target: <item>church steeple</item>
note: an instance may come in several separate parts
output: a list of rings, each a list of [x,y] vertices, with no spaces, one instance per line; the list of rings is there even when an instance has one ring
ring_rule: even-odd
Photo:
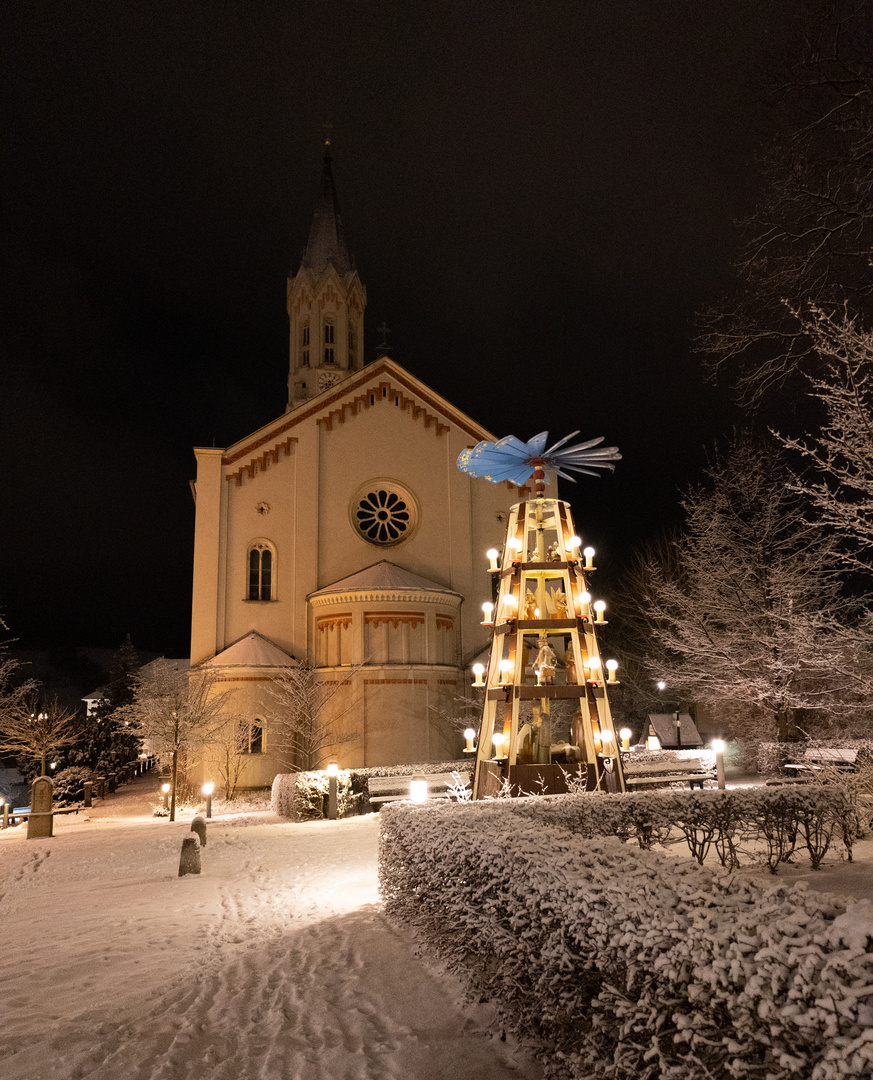
[[[287,291],[290,338],[290,354],[288,411],[319,394],[363,366],[363,314],[366,303],[366,292],[360,280],[346,242],[331,167],[330,140],[326,139],[319,195],[307,243],[297,273],[289,277]]]

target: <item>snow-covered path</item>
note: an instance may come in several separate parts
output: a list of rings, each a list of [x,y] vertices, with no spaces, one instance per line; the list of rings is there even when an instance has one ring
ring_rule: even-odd
[[[25,841],[22,828],[0,834],[0,986],[0,1074],[4,1080],[275,1080],[504,1080],[540,1077],[539,1066],[484,1030],[493,1017],[488,1007],[464,1005],[454,980],[427,969],[415,956],[410,938],[383,919],[376,892],[377,816],[295,825],[262,812],[210,822],[201,875],[177,878],[179,852],[190,823],[144,818],[125,821],[62,819],[52,840]]]

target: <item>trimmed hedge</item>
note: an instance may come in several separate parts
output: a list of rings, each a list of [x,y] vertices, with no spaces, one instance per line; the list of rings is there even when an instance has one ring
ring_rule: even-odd
[[[873,906],[809,891],[803,885],[766,889],[679,859],[631,847],[611,838],[587,840],[545,818],[530,822],[503,801],[471,804],[392,805],[383,810],[380,833],[380,887],[388,917],[415,926],[425,947],[464,979],[471,997],[495,1001],[507,1026],[539,1048],[548,1075],[583,1080],[838,1080],[869,1078],[873,1072]]]

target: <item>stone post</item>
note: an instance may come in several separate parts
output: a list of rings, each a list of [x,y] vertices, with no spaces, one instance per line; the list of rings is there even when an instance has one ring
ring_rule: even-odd
[[[206,822],[201,816],[197,816],[192,820],[191,827],[191,831],[196,833],[199,838],[201,848],[206,846]]]
[[[53,786],[51,779],[47,776],[42,776],[35,779],[31,786],[31,810],[28,817],[27,838],[46,838],[53,836],[53,816],[51,811]]]
[[[199,874],[201,871],[200,852],[200,845],[196,837],[188,837],[183,839],[178,876],[184,876],[188,874]]]
[[[5,829],[9,827],[9,819],[10,807],[8,803],[3,803],[3,809],[2,828]]]
[[[83,783],[83,803],[85,807],[92,807],[92,799],[93,781],[87,781]]]

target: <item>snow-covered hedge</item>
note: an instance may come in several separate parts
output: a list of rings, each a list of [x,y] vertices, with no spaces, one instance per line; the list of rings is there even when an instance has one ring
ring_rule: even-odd
[[[714,850],[725,867],[731,869],[739,865],[743,847],[755,842],[763,845],[763,856],[772,873],[776,873],[780,864],[796,853],[805,851],[813,868],[817,868],[834,839],[843,842],[850,860],[858,828],[857,816],[850,798],[839,788],[821,785],[787,785],[778,787],[704,791],[670,790],[644,793],[548,796],[507,801],[507,812],[564,828],[584,837],[615,836],[622,840],[634,839],[642,849],[684,841],[701,865],[709,852]]]
[[[803,885],[766,889],[679,859],[625,845],[613,838],[586,839],[549,821],[526,821],[508,801],[471,804],[396,804],[383,811],[380,834],[380,887],[389,917],[415,926],[425,945],[466,981],[471,997],[493,999],[510,1028],[540,1048],[548,1075],[586,1080],[843,1080],[873,1075],[873,906],[806,890]]]
[[[382,777],[459,772],[463,776],[470,775],[471,761],[465,761],[359,768],[338,772],[338,817],[352,816],[369,809],[367,780],[371,777]],[[321,770],[280,774],[274,778],[271,794],[271,807],[273,812],[296,821],[319,819],[324,818],[324,807],[328,789],[327,774]]]

